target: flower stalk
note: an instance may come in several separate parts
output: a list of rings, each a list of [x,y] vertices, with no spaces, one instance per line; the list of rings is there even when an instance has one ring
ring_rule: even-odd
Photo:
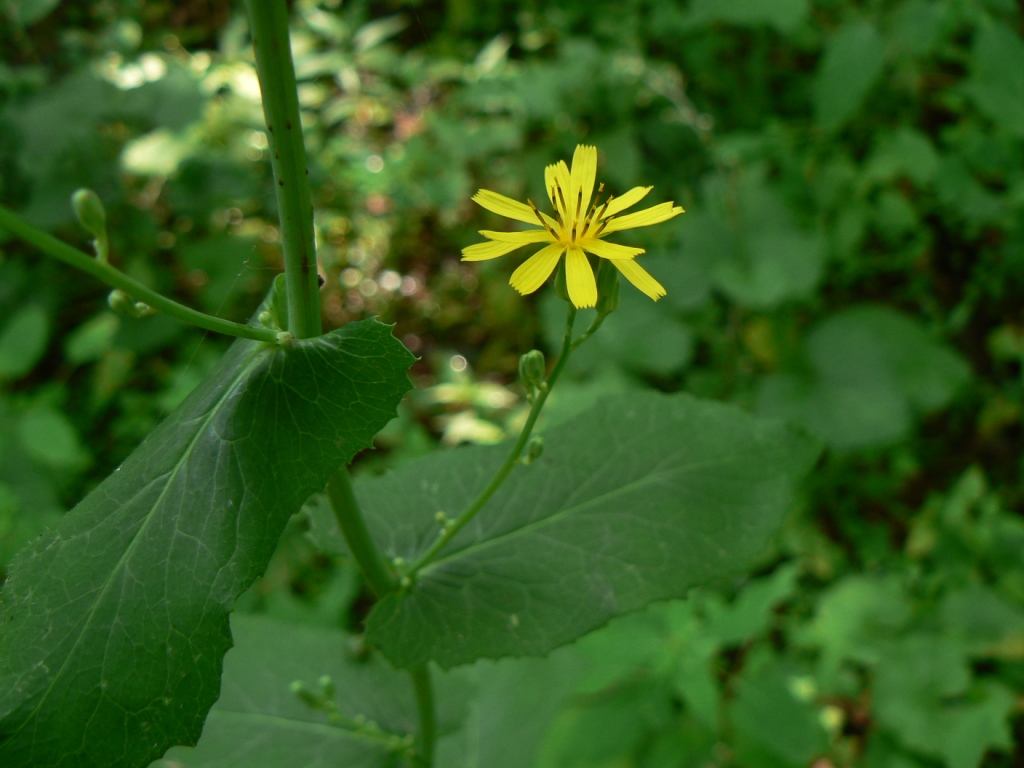
[[[461,529],[465,527],[487,503],[515,467],[530,439],[532,432],[546,401],[563,370],[573,350],[594,332],[604,319],[603,315],[598,316],[584,335],[574,342],[572,335],[577,311],[573,304],[569,303],[564,336],[560,354],[549,376],[535,391],[535,396],[525,424],[503,463],[488,484],[460,515],[443,526],[437,538],[430,547],[421,554],[403,574],[402,584],[410,584],[417,573],[432,562]]]
[[[236,337],[277,344],[277,334],[269,329],[244,325],[203,313],[168,298],[134,280],[104,260],[90,256],[27,223],[8,209],[0,206],[0,227],[45,253],[93,277],[157,311],[175,319],[207,330]]]

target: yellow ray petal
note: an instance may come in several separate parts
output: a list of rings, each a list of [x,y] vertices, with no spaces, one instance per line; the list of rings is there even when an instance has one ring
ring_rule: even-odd
[[[633,260],[615,260],[610,262],[639,290],[655,301],[667,294],[665,288],[646,271]]]
[[[594,238],[580,244],[587,251],[602,258],[614,260],[619,259],[631,259],[645,252],[644,248],[632,247],[608,242]]]
[[[608,224],[601,233],[602,235],[617,231],[657,224],[672,218],[684,212],[683,208],[675,205],[671,202],[667,202],[631,214],[608,220]]]
[[[564,248],[556,243],[547,246],[536,253],[514,271],[510,278],[509,284],[522,295],[527,295],[537,290],[548,278],[556,266]]]
[[[595,182],[597,165],[597,150],[595,146],[589,145],[578,145],[574,153],[571,170],[571,199],[570,204],[574,220],[588,210]]]
[[[462,261],[479,261],[497,258],[524,246],[526,243],[505,242],[487,241],[487,242],[475,244],[464,248],[462,252]]]
[[[603,219],[610,217],[627,208],[635,204],[645,197],[653,188],[651,185],[647,187],[634,187],[624,194],[620,196],[612,198],[609,202],[607,207],[601,217]]]
[[[532,209],[527,205],[490,190],[482,189],[473,196],[472,200],[491,212],[526,223],[538,224],[537,218]]]
[[[517,243],[524,244],[544,242],[552,242],[553,240],[549,232],[543,229],[511,232],[507,232],[483,230],[479,233],[491,240],[507,243]]]
[[[570,211],[563,207],[561,200],[555,190],[556,185],[561,188],[567,206],[568,206],[571,183],[570,171],[563,160],[555,164],[549,165],[545,168],[545,180],[546,190],[553,206],[556,211],[560,211],[564,221],[569,221]]]
[[[596,306],[597,296],[597,287],[593,271],[587,258],[583,251],[578,248],[572,247],[567,250],[566,261],[566,281],[570,299],[576,308],[587,308]]]

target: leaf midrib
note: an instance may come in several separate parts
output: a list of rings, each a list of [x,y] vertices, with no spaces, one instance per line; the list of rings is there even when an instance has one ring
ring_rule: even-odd
[[[740,460],[743,454],[739,453],[732,456],[711,461],[696,462],[683,468],[656,470],[639,479],[600,495],[556,511],[552,514],[523,524],[498,535],[482,541],[472,542],[463,548],[435,560],[421,570],[421,578],[442,565],[471,555],[508,539],[523,535],[527,535],[534,530],[556,522],[565,516],[579,512],[596,503],[607,500],[648,485],[666,476],[713,466],[720,466]],[[486,514],[486,506],[480,513]]]
[[[250,360],[243,365],[219,399],[204,417],[193,438],[184,449],[181,456],[167,476],[167,480],[145,521],[134,534],[131,541],[103,584],[94,602],[84,626],[57,672],[52,676],[50,684],[43,693],[34,709],[10,735],[12,737],[23,730],[26,725],[33,720],[43,706],[71,660],[90,627],[98,607],[114,582],[115,575],[119,573],[129,558],[143,533],[154,518],[153,511],[162,504],[165,494],[209,424],[218,413],[242,379],[252,371],[265,349],[255,349],[252,354]]]

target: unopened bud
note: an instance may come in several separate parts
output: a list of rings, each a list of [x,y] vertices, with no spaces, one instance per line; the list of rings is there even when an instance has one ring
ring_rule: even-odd
[[[131,312],[132,316],[138,318],[148,317],[149,316],[155,314],[155,310],[149,305],[143,302],[135,302],[132,307]]]
[[[286,346],[290,344],[293,340],[293,336],[290,332],[282,331],[276,334],[276,338],[277,344],[281,346]]]
[[[72,196],[71,201],[74,212],[80,223],[88,232],[94,236],[97,254],[101,261],[106,261],[108,253],[108,240],[106,228],[106,216],[104,207],[98,195],[93,190],[83,188],[76,191]]]
[[[123,291],[119,289],[115,289],[108,294],[107,303],[114,312],[124,315],[133,315],[135,302]]]
[[[275,328],[273,321],[273,317],[270,311],[264,310],[258,314],[258,322],[266,328],[271,329]]]
[[[540,388],[544,382],[546,371],[546,364],[544,354],[538,350],[533,349],[521,356],[519,362],[519,377],[522,385],[529,395]]]
[[[316,693],[307,688],[302,681],[296,680],[291,683],[290,688],[291,692],[311,708],[318,709],[323,706],[323,699]]]
[[[336,692],[336,688],[332,677],[328,675],[324,675],[319,680],[320,691],[323,699],[333,699]]]
[[[542,456],[544,448],[544,440],[542,436],[533,436],[528,444],[526,452],[523,458],[523,464],[529,464]]]
[[[596,308],[599,315],[606,315],[616,310],[619,305],[619,270],[607,259],[601,259],[597,272],[597,279],[598,297]]]
[[[106,231],[106,216],[104,207],[98,195],[92,190],[83,188],[76,191],[72,196],[72,206],[79,221],[85,229],[96,237],[100,237]]]

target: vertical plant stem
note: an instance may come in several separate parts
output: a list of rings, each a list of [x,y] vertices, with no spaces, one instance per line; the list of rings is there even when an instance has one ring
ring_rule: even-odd
[[[351,553],[373,593],[378,599],[395,589],[396,584],[392,574],[369,532],[354,493],[347,468],[341,467],[332,475],[326,487],[326,492],[336,519]],[[418,726],[415,749],[417,765],[423,768],[432,768],[434,747],[436,740],[436,721],[434,697],[429,668],[424,664],[410,671],[418,711]]]
[[[421,768],[432,768],[436,738],[436,717],[433,687],[429,667],[425,664],[410,670],[416,699],[419,725],[417,734],[416,747],[417,762]]]
[[[353,556],[374,595],[379,598],[391,591],[395,588],[395,581],[368,530],[354,494],[347,468],[342,466],[331,477],[326,487],[326,492],[340,529]]]
[[[291,54],[286,0],[246,0],[265,115],[281,224],[288,305],[288,331],[297,338],[310,338],[322,333],[312,208],[294,68]]]

